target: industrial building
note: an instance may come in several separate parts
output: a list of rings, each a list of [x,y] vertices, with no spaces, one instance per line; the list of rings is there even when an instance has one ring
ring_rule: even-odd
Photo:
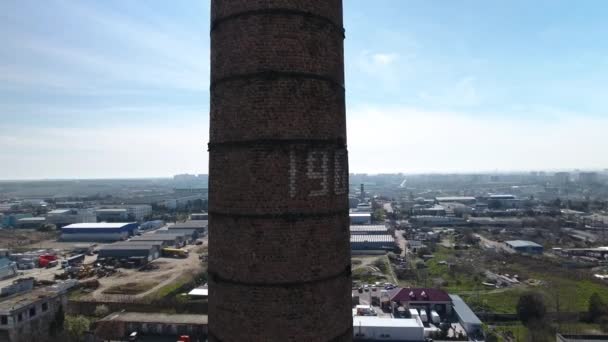
[[[393,251],[395,248],[395,239],[390,235],[350,235],[350,241],[351,249],[354,253],[356,251],[361,252],[384,251]]]
[[[162,243],[162,247],[182,247],[187,243],[187,239],[185,238],[185,234],[144,234],[144,235],[132,237],[130,241],[145,241],[158,242]]]
[[[101,246],[98,251],[98,258],[112,258],[116,259],[137,258],[142,258],[149,262],[160,257],[160,253],[161,251],[157,244],[144,244],[125,242],[121,243],[117,243]]]
[[[190,220],[196,221],[197,220],[208,220],[208,213],[193,213],[191,214],[190,215]]]
[[[0,300],[0,341],[17,342],[23,342],[36,341],[42,336],[49,336],[51,323],[55,318],[55,314],[61,306],[65,311],[67,307],[67,297],[64,290],[59,287],[45,287],[43,288],[38,288],[9,296]]]
[[[139,227],[137,223],[103,223],[81,223],[68,225],[62,228],[61,240],[66,241],[117,241],[124,240],[133,235],[135,230]]]
[[[164,227],[164,228],[159,229],[154,232],[156,234],[180,234],[185,236],[186,238],[186,242],[193,241],[199,238],[200,234],[197,229],[191,228],[172,229],[168,229],[168,227]]]
[[[426,205],[415,205],[411,210],[411,214],[415,216],[445,216],[446,214],[446,208],[442,205],[435,204],[430,206]]]
[[[362,225],[371,224],[372,214],[369,212],[351,212],[349,213],[350,223],[352,225]]]
[[[350,227],[350,231],[351,235],[389,235],[388,233],[388,229],[389,228],[384,225],[351,225]]]
[[[468,223],[464,219],[459,217],[455,217],[427,215],[421,215],[417,216],[413,216],[409,219],[411,223],[416,226],[452,226],[465,225]]]
[[[139,204],[135,205],[107,206],[98,208],[96,211],[97,219],[100,222],[118,222],[133,221],[142,222],[148,216],[152,213],[152,209],[151,205],[143,204]]]
[[[521,240],[511,240],[509,241],[505,241],[506,246],[510,248],[519,253],[536,254],[542,254],[544,250],[543,246],[531,241]]]
[[[403,318],[399,319],[373,316],[353,316],[353,341],[400,341],[425,342],[425,334],[424,327],[419,318]]]
[[[208,221],[206,220],[189,220],[191,221],[179,222],[178,222],[174,224],[167,227],[168,230],[179,229],[194,229],[196,230],[202,235],[206,233],[208,228]]]
[[[26,217],[17,220],[17,228],[30,229],[36,229],[40,228],[46,224],[46,218],[44,217]]]
[[[482,322],[462,299],[459,295],[448,295],[452,301],[453,309],[457,316],[461,325],[465,330],[470,338],[479,338],[483,339]]]
[[[72,208],[66,209],[56,209],[48,212],[46,218],[48,223],[54,224],[58,228],[71,224],[78,223],[88,223],[97,222],[97,218],[94,209],[90,208],[86,209]]]
[[[435,200],[439,203],[459,203],[469,205],[475,204],[476,202],[476,198],[471,196],[445,196],[441,197],[436,197]]]
[[[165,224],[166,223],[162,220],[155,220],[153,221],[148,221],[141,224],[139,228],[141,230],[146,230],[157,229],[163,227]]]
[[[13,261],[7,258],[1,256],[0,261],[0,280],[1,280],[13,277],[17,275],[17,264]]]
[[[207,315],[154,313],[144,312],[115,312],[95,322],[93,328],[96,336],[108,340],[122,340],[133,331],[137,331],[148,336],[163,336],[170,337],[172,341],[177,340],[180,335],[189,335],[192,341],[205,341],[208,333],[207,326],[208,322]]]

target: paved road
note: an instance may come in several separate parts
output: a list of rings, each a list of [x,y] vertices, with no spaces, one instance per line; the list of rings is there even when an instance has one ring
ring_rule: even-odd
[[[403,236],[404,230],[395,230],[395,235],[397,242],[399,245],[402,251],[401,254],[401,256],[405,257],[406,256],[407,248],[407,241]]]
[[[384,210],[388,213],[393,213],[393,209],[391,203],[389,202],[390,203],[385,203],[383,206]]]

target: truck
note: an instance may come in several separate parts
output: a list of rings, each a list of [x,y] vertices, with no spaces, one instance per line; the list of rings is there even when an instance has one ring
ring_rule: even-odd
[[[428,317],[425,309],[420,309],[420,318],[422,322],[423,323],[427,323],[428,321]]]
[[[162,251],[162,256],[165,257],[172,257],[187,258],[189,254],[188,250],[173,248],[163,248]]]
[[[38,264],[40,268],[49,268],[57,265],[57,257],[54,255],[46,254],[42,254],[44,255],[40,255],[38,260]],[[52,264],[50,263],[55,262]]]
[[[83,263],[84,261],[85,255],[83,254],[79,254],[68,258],[61,261],[61,268],[65,268],[69,266],[75,266]]]

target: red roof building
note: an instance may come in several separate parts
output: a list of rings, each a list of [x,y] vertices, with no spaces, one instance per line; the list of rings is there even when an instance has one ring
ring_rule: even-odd
[[[431,310],[435,310],[441,314],[451,313],[452,301],[449,295],[444,290],[429,288],[397,288],[389,292],[390,301],[399,306],[403,306],[407,309],[412,308]]]

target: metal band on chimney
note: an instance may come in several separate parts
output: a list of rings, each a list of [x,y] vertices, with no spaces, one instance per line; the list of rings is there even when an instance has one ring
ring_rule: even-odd
[[[297,16],[315,19],[321,21],[335,29],[340,34],[343,39],[345,38],[345,29],[327,17],[316,14],[310,12],[292,9],[280,8],[271,8],[267,9],[262,9],[239,12],[223,17],[215,19],[211,24],[211,34],[220,24],[243,17],[261,15],[284,15]]]
[[[247,219],[274,219],[295,220],[309,218],[324,218],[337,216],[348,215],[348,210],[327,211],[323,212],[294,212],[258,214],[256,213],[238,213],[222,212],[214,210],[210,210],[209,214],[220,217],[226,217],[238,219],[240,218]]]
[[[341,83],[328,76],[318,74],[302,72],[271,71],[270,71],[259,71],[259,72],[231,75],[217,79],[211,82],[210,87],[212,92],[217,86],[227,82],[241,80],[261,79],[266,80],[270,80],[282,78],[303,79],[310,79],[322,81],[329,83],[334,87],[341,90],[343,93],[345,90],[344,85]]]
[[[208,143],[208,151],[224,148],[240,148],[263,147],[291,146],[292,145],[305,145],[311,147],[330,147],[340,149],[347,149],[344,139],[249,139],[251,140],[233,141],[229,141]]]
[[[344,270],[336,274],[316,279],[304,281],[282,282],[250,282],[242,281],[231,279],[224,278],[218,275],[218,273],[212,271],[208,271],[209,278],[216,283],[224,283],[228,284],[252,287],[265,287],[284,288],[288,288],[301,287],[309,285],[327,282],[339,278],[346,277],[350,277],[351,273],[352,273],[350,264],[344,268]]]

